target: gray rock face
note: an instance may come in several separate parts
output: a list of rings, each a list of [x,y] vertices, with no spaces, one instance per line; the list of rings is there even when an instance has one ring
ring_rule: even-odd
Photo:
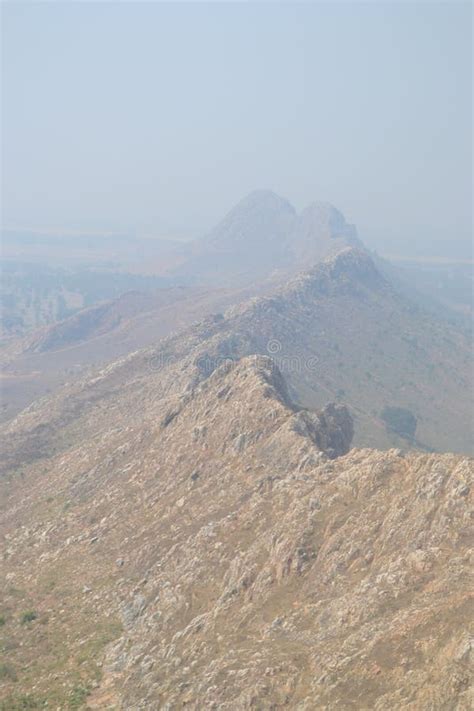
[[[144,611],[146,605],[146,601],[142,593],[134,596],[130,602],[124,603],[121,613],[124,626],[127,629],[131,629],[134,625],[139,617]]]
[[[349,451],[354,431],[352,418],[346,406],[330,403],[317,413],[312,413],[306,410],[298,412],[295,418],[293,428],[299,433],[307,436],[331,459],[345,454]]]

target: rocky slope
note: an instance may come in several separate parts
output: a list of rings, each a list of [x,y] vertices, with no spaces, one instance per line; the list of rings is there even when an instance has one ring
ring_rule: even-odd
[[[471,412],[470,395],[472,391],[470,341],[465,333],[437,320],[405,298],[379,273],[370,257],[363,251],[348,248],[270,295],[226,312],[226,318],[215,326],[213,339],[198,358],[201,368],[212,367],[213,361],[228,357],[233,358],[252,353],[266,353],[272,356],[285,373],[294,398],[306,406],[320,407],[329,400],[340,399],[349,405],[355,421],[356,444],[366,446],[406,446],[381,423],[380,415],[385,406],[397,406],[409,409],[418,418],[417,445],[438,450],[472,451]]]
[[[264,285],[245,289],[209,289],[197,287],[183,287],[165,288],[152,292],[128,292],[117,298],[80,311],[68,318],[34,332],[24,338],[17,339],[0,349],[2,402],[0,420],[6,421],[40,397],[54,390],[89,367],[103,364],[155,343],[161,338],[183,329],[213,312],[221,310],[264,291]]]
[[[23,353],[42,353],[70,347],[82,342],[94,339],[112,331],[140,314],[156,311],[168,306],[189,298],[199,298],[202,291],[179,287],[162,289],[152,292],[129,291],[115,299],[83,309],[67,318],[35,332],[24,340]]]
[[[442,325],[401,297],[380,274],[367,254],[358,250],[346,250],[266,297],[260,297],[228,310],[225,315],[216,315],[159,342],[157,346],[134,353],[104,370],[102,376],[72,381],[54,396],[29,408],[13,422],[4,446],[6,452],[15,439],[34,435],[36,446],[42,447],[47,428],[44,422],[66,422],[76,410],[92,401],[106,403],[119,392],[113,408],[123,407],[132,413],[146,411],[150,397],[163,397],[193,387],[211,374],[222,362],[253,354],[269,355],[284,373],[293,400],[310,409],[322,408],[328,401],[343,401],[348,405],[354,420],[355,433],[354,442],[357,446],[398,447],[470,452],[472,448],[470,342],[462,333]],[[408,408],[417,418],[416,442],[408,442],[387,429],[380,416],[385,406]],[[113,410],[106,415],[113,419]]]
[[[329,400],[345,400],[350,406],[355,422],[356,444],[383,447],[408,445],[392,431],[388,432],[380,417],[385,407],[409,409],[418,420],[415,445],[425,449],[471,451],[470,404],[470,341],[468,331],[439,316],[439,307],[431,305],[431,312],[416,305],[419,297],[406,298],[407,287],[382,260],[373,261],[362,249],[355,230],[334,207],[317,202],[298,215],[289,202],[269,191],[256,191],[240,202],[208,236],[188,246],[193,253],[182,266],[199,281],[212,282],[216,274],[227,288],[196,287],[163,289],[154,294],[127,294],[114,301],[81,312],[22,341],[13,343],[0,352],[2,400],[0,420],[7,421],[37,398],[84,374],[87,368],[114,360],[187,328],[192,321],[258,294],[271,294],[271,298],[248,305],[203,329],[200,348],[203,354],[220,338],[219,352],[210,355],[213,360],[225,354],[232,359],[251,353],[266,353],[274,357],[286,373],[294,398],[310,407],[321,407]],[[352,248],[343,255],[329,260],[336,266],[314,266],[306,276],[293,278],[288,287],[281,286],[294,271],[318,262],[325,256],[337,254],[348,245]],[[186,354],[187,331],[166,345],[167,358],[177,360]],[[257,280],[245,287],[229,288],[229,284],[246,282]],[[204,370],[215,367],[201,364]]]
[[[144,354],[127,358],[23,413],[7,430],[9,450],[1,486],[2,577],[5,581],[0,634],[7,657],[1,668],[3,709],[40,708],[141,709],[401,709],[469,709],[470,642],[465,625],[469,617],[469,502],[472,461],[462,456],[349,449],[353,424],[344,406],[330,406],[321,412],[306,412],[293,403],[284,378],[270,357],[255,356],[222,363],[204,376],[197,363],[182,362],[180,370],[153,361],[147,374],[136,368]],[[197,335],[188,334],[187,349]]]

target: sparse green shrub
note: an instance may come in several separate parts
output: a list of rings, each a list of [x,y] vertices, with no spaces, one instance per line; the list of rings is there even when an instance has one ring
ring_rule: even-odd
[[[6,663],[0,663],[0,680],[7,681],[17,681],[17,676],[14,668],[10,664]]]
[[[381,417],[388,429],[396,433],[402,437],[411,441],[414,439],[417,425],[417,420],[414,414],[410,410],[403,408],[386,406],[381,413]]]
[[[84,704],[88,695],[90,694],[90,689],[84,686],[78,685],[72,690],[68,705],[70,709],[80,709]]]
[[[0,615],[0,627],[3,627],[6,623],[6,617],[4,615]]]
[[[34,709],[42,709],[46,707],[45,700],[42,700],[32,695],[28,694],[29,695],[22,695],[13,697],[11,696],[0,702],[0,711],[28,711]]]
[[[21,624],[26,624],[33,621],[37,619],[38,615],[36,611],[31,610],[24,612],[21,616]]]

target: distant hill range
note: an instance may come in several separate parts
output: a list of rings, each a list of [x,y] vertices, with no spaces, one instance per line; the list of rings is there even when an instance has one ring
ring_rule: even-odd
[[[340,212],[326,203],[314,203],[299,215],[286,200],[269,191],[255,191],[239,203],[208,235],[188,246],[190,253],[165,277],[167,283],[174,278],[196,286],[168,287],[145,293],[134,291],[79,311],[65,319],[7,344],[2,351],[3,420],[9,419],[35,399],[78,377],[90,368],[153,345],[174,333],[170,348],[185,353],[180,344],[190,325],[214,313],[226,313],[211,328],[221,334],[223,354],[233,359],[253,353],[270,354],[281,366],[297,401],[309,407],[321,407],[331,399],[349,403],[355,420],[356,444],[384,447],[393,444],[439,450],[471,451],[470,406],[470,332],[414,287],[391,265],[368,253]],[[417,417],[415,440],[405,442],[380,419],[386,407],[400,407]],[[203,336],[199,347],[207,347]],[[228,310],[239,303],[241,308]]]
[[[160,338],[179,331],[215,311],[225,310],[229,306],[254,294],[259,289],[212,289],[201,287],[170,287],[146,292],[128,291],[116,299],[103,302],[78,311],[67,318],[29,333],[22,338],[12,339],[1,349],[2,373],[0,381],[2,388],[2,408],[0,419],[9,419],[33,401],[51,391],[90,367],[115,359],[157,342]]]
[[[251,193],[237,204],[207,235],[188,242],[182,242],[130,235],[66,235],[7,231],[2,233],[2,287],[0,293],[0,337],[7,344],[39,327],[52,325],[78,313],[84,307],[88,308],[121,297],[128,291],[147,291],[185,286],[226,289],[253,289],[255,293],[282,283],[290,277],[347,247],[364,249],[355,227],[347,222],[341,212],[328,203],[314,202],[299,214],[287,200],[268,190],[259,190]],[[468,264],[392,264],[372,254],[379,269],[407,295],[428,309],[465,327],[472,310],[471,301],[472,281]],[[128,308],[121,301],[117,309]],[[90,311],[86,319],[92,319],[94,312]]]

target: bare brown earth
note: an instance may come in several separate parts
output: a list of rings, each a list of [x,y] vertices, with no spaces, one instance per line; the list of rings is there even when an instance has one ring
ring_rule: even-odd
[[[146,358],[135,354],[72,386],[18,416],[4,432],[5,469],[1,486],[2,581],[2,709],[45,708],[138,709],[374,709],[467,710],[473,707],[469,690],[471,645],[467,626],[472,618],[469,510],[472,460],[460,455],[354,449],[348,452],[351,425],[344,407],[331,407],[322,413],[305,412],[292,403],[284,378],[269,357],[253,356],[219,366],[210,374],[203,374],[194,361],[161,368],[155,359],[142,373],[136,366]]]

